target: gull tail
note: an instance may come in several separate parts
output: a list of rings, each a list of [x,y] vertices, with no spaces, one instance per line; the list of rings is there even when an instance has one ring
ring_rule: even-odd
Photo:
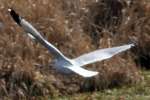
[[[90,71],[85,69],[81,67],[68,67],[68,68],[77,74],[78,74],[86,78],[95,76],[99,73],[95,71]]]

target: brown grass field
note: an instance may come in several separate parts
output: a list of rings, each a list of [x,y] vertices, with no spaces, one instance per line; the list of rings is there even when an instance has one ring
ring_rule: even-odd
[[[44,97],[58,97],[83,93],[99,91],[102,91],[106,89],[110,89],[137,84],[143,80],[143,76],[141,74],[141,68],[150,69],[150,4],[149,0],[0,0],[0,98],[7,99],[17,98],[22,99],[31,99],[35,100],[40,97],[44,99]],[[116,56],[111,59],[86,66],[87,69],[99,71],[99,75],[89,79],[85,79],[77,75],[68,76],[57,73],[53,67],[49,65],[52,59],[52,55],[40,44],[30,39],[21,28],[17,26],[10,16],[7,10],[9,7],[14,9],[40,31],[45,38],[61,50],[67,57],[73,58],[85,53],[98,49],[103,48],[116,46],[125,44],[135,42],[136,46],[130,50],[127,51]]]

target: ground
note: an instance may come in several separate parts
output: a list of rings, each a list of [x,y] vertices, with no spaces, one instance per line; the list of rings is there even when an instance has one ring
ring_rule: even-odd
[[[33,99],[61,99],[67,100],[71,99],[82,100],[100,99],[105,100],[105,99],[134,100],[149,99],[150,89],[150,52],[150,0],[0,0],[0,99]],[[110,59],[85,66],[86,69],[98,71],[100,74],[90,79],[86,79],[77,75],[69,77],[56,72],[50,64],[53,59],[52,54],[45,48],[41,44],[36,41],[32,41],[26,34],[13,20],[8,12],[8,8],[12,8],[35,27],[42,35],[46,39],[55,46],[66,56],[70,58],[74,58],[86,53],[99,49],[123,45],[124,44],[135,43],[135,47],[125,52],[119,54]]]
[[[97,92],[87,93],[76,94],[71,96],[67,96],[56,98],[54,99],[59,100],[71,100],[69,99],[74,100],[150,100],[150,71],[142,70],[141,72],[143,76],[144,80],[139,84],[132,85],[128,86],[126,86],[110,89],[106,89],[102,91]]]

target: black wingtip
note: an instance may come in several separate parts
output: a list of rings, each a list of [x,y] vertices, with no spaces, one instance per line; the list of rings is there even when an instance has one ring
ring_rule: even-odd
[[[11,8],[9,8],[8,11],[9,12],[11,16],[18,25],[20,25],[21,19],[21,17]]]

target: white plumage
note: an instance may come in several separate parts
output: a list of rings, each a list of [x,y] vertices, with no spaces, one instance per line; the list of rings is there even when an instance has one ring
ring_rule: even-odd
[[[16,23],[24,29],[31,38],[37,40],[39,42],[44,46],[54,55],[55,59],[53,62],[53,64],[58,71],[62,73],[68,74],[75,73],[84,77],[90,77],[94,76],[98,74],[98,72],[94,71],[90,71],[83,68],[82,67],[82,66],[106,59],[110,58],[115,55],[126,50],[130,49],[135,44],[128,44],[121,46],[110,48],[102,49],[98,50],[85,54],[82,55],[76,58],[72,59],[70,59],[65,56],[54,46],[41,36],[41,34],[28,22],[24,19],[19,16],[14,10],[10,9],[8,9],[9,12],[12,17],[16,22]]]

